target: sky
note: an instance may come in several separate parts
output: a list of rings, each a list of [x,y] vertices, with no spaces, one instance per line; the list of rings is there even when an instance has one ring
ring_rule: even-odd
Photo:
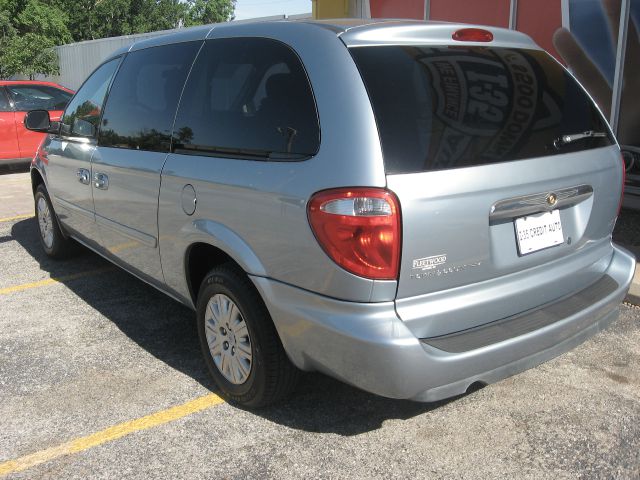
[[[268,16],[285,14],[290,15],[294,15],[304,13],[310,13],[312,9],[312,5],[311,0],[237,0],[235,11],[235,19],[238,20]]]

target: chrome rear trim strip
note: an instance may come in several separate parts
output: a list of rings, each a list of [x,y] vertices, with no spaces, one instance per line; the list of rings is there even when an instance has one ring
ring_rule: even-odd
[[[593,188],[589,185],[580,185],[564,189],[510,198],[496,202],[491,208],[490,217],[491,221],[504,219],[508,219],[556,209],[571,206],[581,202],[593,195]],[[549,202],[551,196],[555,196],[555,202]]]

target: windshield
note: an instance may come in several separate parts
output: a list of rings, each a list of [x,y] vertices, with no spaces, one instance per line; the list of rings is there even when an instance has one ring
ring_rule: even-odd
[[[387,173],[405,173],[456,168],[566,153],[610,145],[614,142],[605,120],[580,85],[551,57],[543,51],[506,48],[470,47],[369,46],[350,48],[351,53],[361,73],[372,103],[379,130]],[[604,132],[604,135],[589,135],[572,142],[555,142],[562,136],[579,134],[587,131]]]
[[[8,85],[7,88],[13,100],[16,110],[21,111],[27,111],[37,109],[51,110],[54,111],[64,109],[72,96],[72,94],[54,87],[38,85]]]

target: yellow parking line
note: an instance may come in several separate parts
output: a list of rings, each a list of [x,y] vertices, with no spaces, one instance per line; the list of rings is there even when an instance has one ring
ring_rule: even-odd
[[[3,295],[25,290],[41,287],[64,282],[109,271],[115,270],[115,267],[110,266],[102,268],[54,278],[54,277],[34,282],[3,288],[0,289],[0,295]]]
[[[0,463],[0,476],[25,470],[48,461],[67,455],[78,453],[136,432],[174,421],[186,416],[215,406],[225,402],[222,398],[212,393],[182,404],[136,419],[113,426],[87,436],[78,438],[54,447],[49,448],[35,453]]]
[[[108,251],[113,254],[122,252],[123,251],[131,248],[140,246],[140,242],[132,241],[133,242],[129,242],[123,243],[108,247],[107,248]]]
[[[24,215],[19,215],[10,217],[0,218],[0,223],[5,222],[13,221],[23,219],[30,218],[34,216],[34,214],[22,214]]]
[[[0,182],[0,186],[5,186],[10,185],[8,186],[19,185],[25,185],[23,186],[29,185],[30,187],[31,181],[30,177],[26,177],[22,179],[1,180]]]

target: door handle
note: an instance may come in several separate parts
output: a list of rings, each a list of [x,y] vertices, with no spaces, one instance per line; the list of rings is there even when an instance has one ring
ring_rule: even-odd
[[[85,185],[89,185],[90,183],[90,172],[86,169],[81,168],[77,170],[76,175],[78,179],[79,182]]]
[[[94,176],[94,185],[97,189],[106,190],[108,189],[109,183],[108,177],[106,174],[102,173],[95,173]]]

